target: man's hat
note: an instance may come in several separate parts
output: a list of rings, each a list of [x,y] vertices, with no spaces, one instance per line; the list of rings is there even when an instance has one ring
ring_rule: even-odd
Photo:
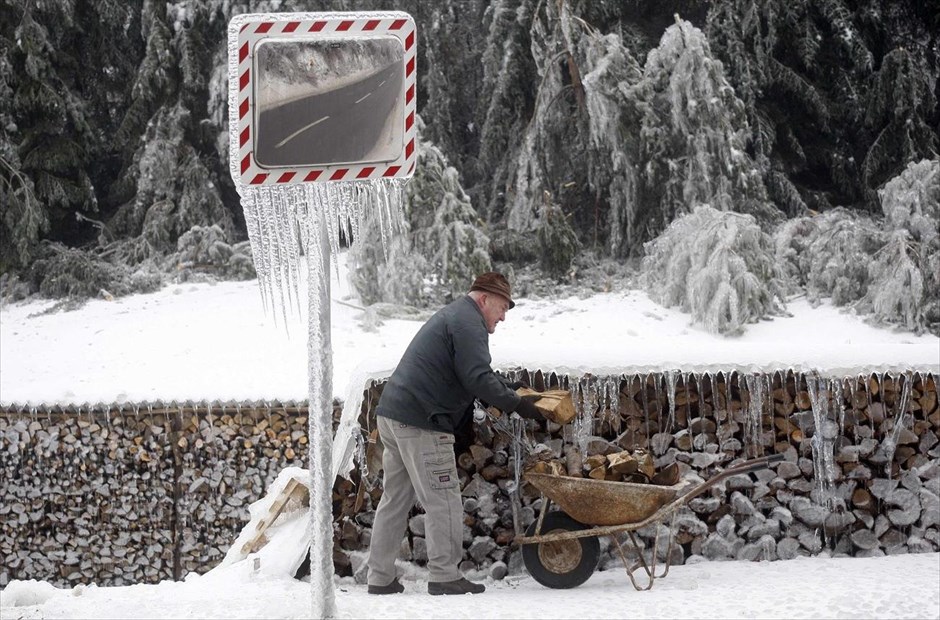
[[[478,276],[473,283],[470,289],[472,291],[477,290],[499,295],[508,300],[510,309],[514,307],[515,303],[512,299],[510,286],[508,281],[505,276],[497,272],[487,272]]]

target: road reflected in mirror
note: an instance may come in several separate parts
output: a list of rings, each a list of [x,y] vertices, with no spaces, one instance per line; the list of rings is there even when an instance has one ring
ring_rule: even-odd
[[[255,110],[255,159],[258,165],[270,168],[338,165],[392,161],[401,155],[404,131],[402,85],[404,72],[402,43],[391,35],[351,39],[266,39],[258,43],[254,54],[256,79]]]

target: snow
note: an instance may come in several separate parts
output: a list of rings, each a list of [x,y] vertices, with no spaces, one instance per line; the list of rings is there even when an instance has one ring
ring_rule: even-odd
[[[240,282],[176,284],[151,294],[91,301],[76,311],[42,314],[53,302],[11,303],[0,308],[0,403],[7,405],[206,400],[307,400],[306,308],[288,314],[288,321],[264,309],[256,280]],[[555,372],[607,374],[674,370],[702,372],[792,369],[834,375],[907,370],[940,373],[940,338],[871,327],[861,318],[824,304],[814,309],[804,298],[788,302],[789,316],[747,325],[743,336],[727,338],[708,333],[679,310],[663,308],[639,290],[595,294],[588,298],[520,299],[490,340],[494,368],[508,370],[518,366]],[[331,272],[333,299],[331,309],[334,395],[345,399],[353,373],[382,377],[391,371],[421,322],[388,318],[371,332],[346,279],[345,251]]]
[[[940,612],[940,553],[872,558],[804,558],[772,562],[710,562],[674,567],[647,592],[635,592],[623,570],[596,572],[584,585],[568,590],[545,589],[526,575],[486,582],[487,591],[480,595],[432,597],[426,593],[426,573],[416,571],[402,579],[404,593],[387,596],[368,595],[365,586],[338,579],[336,595],[338,618],[755,618],[937,618]],[[180,582],[118,587],[81,587],[56,589],[43,582],[12,582],[0,595],[0,607],[4,620],[23,618],[302,618],[310,616],[310,583],[266,575],[249,563],[240,563]]]
[[[76,311],[42,314],[52,302],[16,304],[0,307],[0,404],[96,403],[187,400],[305,400],[307,396],[306,317],[302,312],[286,324],[264,311],[256,281],[173,285],[153,294],[92,301]],[[478,596],[432,597],[426,594],[427,571],[401,563],[405,593],[386,597],[371,596],[350,578],[336,579],[336,602],[339,618],[451,617],[456,618],[834,618],[839,617],[940,618],[940,552],[875,558],[814,557],[772,562],[707,562],[674,567],[647,592],[635,592],[623,570],[597,571],[584,585],[568,590],[548,590],[523,573],[498,581],[479,575],[470,576],[487,584],[487,593]],[[690,323],[688,315],[656,305],[641,291],[621,291],[582,298],[520,299],[490,340],[495,367],[594,374],[667,370],[707,371],[792,369],[834,374],[892,370],[940,373],[940,338],[873,328],[860,319],[826,305],[815,308],[801,298],[788,303],[789,316],[751,325],[737,339],[715,336]],[[272,527],[270,548],[244,558],[236,557],[203,575],[190,575],[185,581],[117,587],[79,586],[68,589],[37,581],[12,581],[0,594],[2,618],[297,618],[311,614],[311,583],[288,577],[295,550],[283,540],[296,540],[307,520],[304,511],[294,511],[294,517]],[[371,332],[345,280],[345,257],[343,253],[333,274],[331,314],[335,395],[345,399],[368,377],[386,377],[420,325],[419,321],[387,320]],[[286,483],[287,471],[271,487]],[[263,510],[265,498],[251,512]]]

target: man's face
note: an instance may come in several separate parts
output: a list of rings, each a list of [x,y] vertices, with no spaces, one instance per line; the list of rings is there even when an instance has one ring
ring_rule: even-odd
[[[482,297],[482,311],[485,321],[487,329],[490,334],[494,333],[498,322],[505,320],[505,316],[506,312],[509,308],[509,301],[500,295],[485,293]]]

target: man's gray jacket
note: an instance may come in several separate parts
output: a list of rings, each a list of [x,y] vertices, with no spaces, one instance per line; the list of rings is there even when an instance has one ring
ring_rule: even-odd
[[[463,424],[475,397],[506,412],[513,411],[521,398],[492,371],[487,329],[483,315],[474,299],[465,295],[436,312],[422,327],[414,337],[382,392],[375,414],[424,429],[452,433]]]

